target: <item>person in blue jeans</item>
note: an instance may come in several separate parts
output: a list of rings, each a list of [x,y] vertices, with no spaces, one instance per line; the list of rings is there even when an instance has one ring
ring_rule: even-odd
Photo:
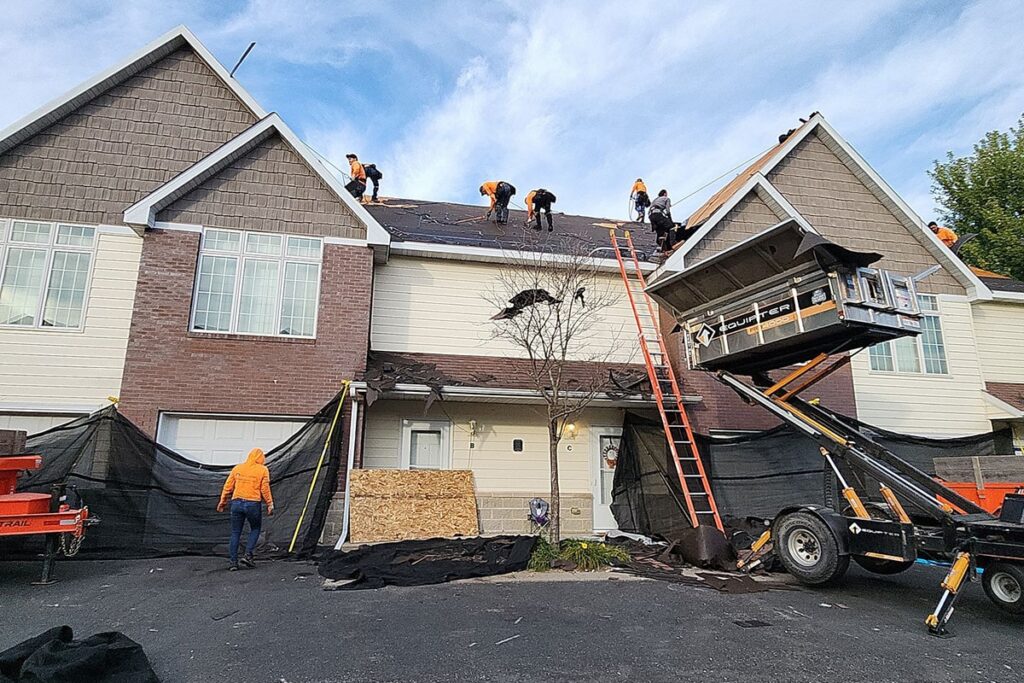
[[[245,554],[241,560],[241,565],[250,568],[255,566],[253,554],[261,532],[262,508],[266,502],[268,516],[273,516],[274,506],[270,486],[269,470],[265,465],[265,455],[261,449],[255,447],[249,454],[245,463],[239,464],[233,468],[223,488],[217,508],[217,512],[225,512],[230,498],[231,532],[229,544],[230,571],[238,570],[240,561],[238,555],[241,534],[247,521],[250,529],[247,541]]]

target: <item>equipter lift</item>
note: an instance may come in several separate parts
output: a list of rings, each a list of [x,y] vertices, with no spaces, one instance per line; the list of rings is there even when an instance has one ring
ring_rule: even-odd
[[[646,291],[674,314],[682,327],[689,367],[710,372],[749,404],[760,406],[815,442],[842,492],[843,503],[834,508],[819,504],[794,505],[781,510],[741,564],[748,570],[762,563],[770,552],[803,584],[820,585],[840,580],[852,560],[875,574],[894,574],[910,568],[918,557],[951,562],[937,607],[925,620],[931,634],[947,635],[946,625],[967,580],[977,580],[978,568],[986,594],[998,606],[1011,614],[1024,615],[1024,496],[1007,496],[1000,517],[995,517],[881,445],[858,424],[800,394],[850,361],[850,353],[889,339],[920,334],[921,326],[914,279],[870,267],[881,255],[852,252],[788,220],[681,271],[658,279]],[[766,372],[795,365],[794,369],[775,382]]]

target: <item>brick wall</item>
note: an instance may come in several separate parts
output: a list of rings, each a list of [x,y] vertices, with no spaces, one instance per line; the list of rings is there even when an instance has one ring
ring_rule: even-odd
[[[352,378],[364,370],[368,343],[370,299],[372,280],[372,252],[367,248],[325,244],[316,340],[193,333],[188,328],[200,236],[193,232],[153,230],[147,232],[144,242],[119,409],[149,435],[155,434],[159,411],[256,414],[312,415],[339,390],[341,379]]]

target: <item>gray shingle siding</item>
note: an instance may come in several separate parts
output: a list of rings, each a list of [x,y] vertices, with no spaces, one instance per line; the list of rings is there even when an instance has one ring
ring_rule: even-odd
[[[752,191],[737,203],[710,232],[686,257],[686,265],[692,265],[742,240],[759,233],[780,222],[781,218],[763,201],[759,195]]]
[[[936,260],[865,184],[860,178],[851,171],[815,132],[808,136],[768,174],[767,178],[807,221],[825,237],[855,250],[880,252],[886,257],[878,265],[899,273],[915,274],[935,264]],[[918,284],[922,292],[940,294],[965,294],[965,289],[945,270],[941,270]]]
[[[121,224],[124,209],[256,122],[256,117],[190,48],[182,48],[106,92],[54,124],[0,156],[0,211],[4,216],[45,220],[72,220],[90,223]]]
[[[159,213],[156,220],[221,228],[362,239],[366,238],[366,229],[350,210],[302,160],[284,139],[274,135]]]

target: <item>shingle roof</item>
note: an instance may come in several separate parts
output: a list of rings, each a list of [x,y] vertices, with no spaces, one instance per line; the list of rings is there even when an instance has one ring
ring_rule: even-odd
[[[620,227],[633,230],[634,243],[638,250],[645,253],[649,259],[655,254],[656,244],[654,234],[649,226],[619,220],[554,213],[554,233],[539,232],[531,227],[524,227],[526,212],[519,210],[511,210],[508,225],[498,225],[491,219],[485,219],[486,206],[394,198],[385,198],[381,204],[367,204],[366,209],[392,236],[394,242],[405,241],[507,250],[562,253],[587,253],[593,249],[610,247],[609,228]],[[611,257],[609,252],[594,254],[598,257]]]
[[[1018,383],[994,382],[986,382],[986,389],[987,392],[1018,410],[1024,411],[1024,384]]]
[[[970,270],[987,286],[994,291],[1015,292],[1024,293],[1024,282],[1015,279],[1004,275],[972,266],[970,266]]]

